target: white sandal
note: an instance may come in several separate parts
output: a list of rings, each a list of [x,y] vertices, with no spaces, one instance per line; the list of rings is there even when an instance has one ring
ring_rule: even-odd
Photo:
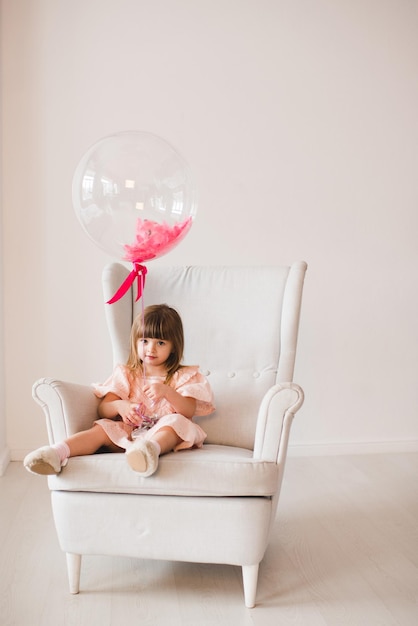
[[[131,468],[142,476],[145,477],[151,476],[157,470],[159,461],[159,455],[156,447],[151,440],[137,439],[127,451],[126,454],[128,464]]]

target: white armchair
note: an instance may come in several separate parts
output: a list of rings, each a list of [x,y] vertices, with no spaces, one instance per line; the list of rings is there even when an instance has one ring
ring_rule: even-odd
[[[152,267],[148,273],[144,293],[145,305],[165,302],[179,311],[184,323],[186,364],[198,364],[213,388],[217,410],[210,416],[195,418],[208,435],[203,448],[171,453],[161,457],[158,472],[145,479],[130,469],[123,454],[109,453],[71,458],[60,474],[48,477],[56,528],[61,548],[66,553],[71,593],[79,593],[81,554],[92,554],[237,565],[242,567],[246,607],[254,607],[259,565],[266,550],[280,492],[292,419],[304,400],[302,389],[292,382],[304,277],[307,266],[303,261],[288,267]],[[33,387],[33,396],[45,412],[50,443],[59,441],[78,431],[89,428],[95,419],[98,401],[90,387],[41,378]],[[120,301],[105,307],[115,363],[127,361],[131,321],[140,310],[141,302],[135,302],[135,292],[132,288]],[[130,272],[121,264],[113,263],[105,268],[103,278],[105,298],[110,299]]]

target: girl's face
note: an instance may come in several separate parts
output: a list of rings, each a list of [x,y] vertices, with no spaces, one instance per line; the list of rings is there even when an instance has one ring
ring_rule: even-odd
[[[173,346],[171,341],[153,338],[144,338],[140,337],[137,342],[137,348],[138,356],[145,366],[159,367],[164,365],[172,352]]]

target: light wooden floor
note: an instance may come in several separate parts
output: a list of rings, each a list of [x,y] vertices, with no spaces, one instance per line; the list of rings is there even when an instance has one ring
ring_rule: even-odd
[[[124,558],[84,557],[81,582],[82,590],[78,597],[68,594],[65,559],[58,546],[51,514],[46,479],[25,473],[20,463],[11,463],[5,476],[0,479],[0,626],[137,626],[143,624],[157,626],[236,626],[345,626],[417,626],[418,619],[418,453],[387,455],[289,458],[275,528],[268,551],[261,566],[256,609],[244,608],[240,569],[231,566],[143,561]]]

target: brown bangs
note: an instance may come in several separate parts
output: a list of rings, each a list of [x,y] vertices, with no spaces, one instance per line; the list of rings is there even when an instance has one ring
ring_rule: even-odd
[[[171,334],[168,321],[162,313],[160,309],[145,316],[144,325],[142,329],[142,333],[143,337],[158,339],[168,340]]]

